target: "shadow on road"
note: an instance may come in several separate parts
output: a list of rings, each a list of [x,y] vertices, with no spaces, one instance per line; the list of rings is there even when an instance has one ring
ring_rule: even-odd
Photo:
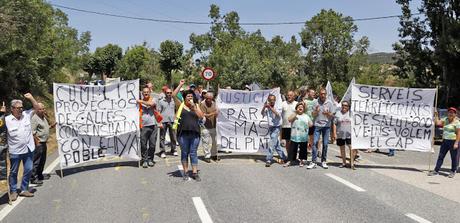
[[[266,155],[260,154],[219,154],[219,156],[218,156],[221,160],[228,159],[252,159],[260,161],[265,161],[266,157]],[[203,161],[204,160],[204,156],[200,156],[199,159]],[[276,155],[273,157],[277,157]]]
[[[126,166],[139,167],[139,162],[137,161],[125,161],[121,162],[105,163],[97,164],[93,164],[86,166],[75,167],[63,169],[63,177],[78,173],[88,171],[106,168],[113,168],[119,166]],[[58,169],[54,172],[59,176],[61,176],[61,170]]]
[[[355,163],[356,168],[374,169],[389,169],[400,170],[404,170],[416,172],[422,172],[425,170],[421,170],[416,168],[410,167],[392,166],[386,166],[380,165],[382,166],[377,165],[373,165],[363,164]]]

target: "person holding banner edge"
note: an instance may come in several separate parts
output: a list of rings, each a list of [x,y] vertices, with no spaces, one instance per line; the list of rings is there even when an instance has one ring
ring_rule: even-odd
[[[427,175],[432,176],[438,175],[444,159],[448,152],[450,152],[451,158],[451,171],[448,176],[450,178],[454,177],[458,167],[458,157],[457,155],[459,150],[460,134],[460,120],[456,117],[457,109],[451,106],[448,110],[448,114],[447,118],[440,120],[436,111],[435,114],[435,124],[439,125],[443,125],[443,138],[438,157],[434,171],[430,171]]]
[[[199,120],[203,119],[204,115],[197,103],[198,102],[193,90],[188,90],[184,92],[184,102],[181,102],[177,96],[181,88],[184,84],[186,80],[181,80],[179,84],[173,92],[173,97],[177,108],[176,119],[173,128],[177,128],[177,133],[181,151],[181,161],[184,173],[182,178],[186,181],[189,179],[188,174],[188,167],[189,169],[188,160],[190,156],[192,168],[192,178],[197,181],[202,181],[198,174],[198,160],[197,151],[200,141],[200,129]]]
[[[143,98],[138,100],[141,120],[140,119],[141,129],[141,144],[142,164],[143,168],[152,167],[155,165],[154,160],[155,149],[157,136],[158,126],[162,123],[158,123],[155,117],[155,110],[156,104],[153,97],[151,97],[151,92],[149,87],[145,86],[142,91]]]
[[[267,117],[268,121],[268,131],[270,138],[268,148],[268,152],[266,158],[266,162],[265,166],[270,167],[272,162],[273,156],[273,150],[276,150],[281,159],[279,164],[284,164],[286,160],[286,157],[280,146],[279,136],[281,125],[281,116],[279,112],[275,108],[276,96],[271,94],[270,94],[262,109],[261,113],[263,117]]]

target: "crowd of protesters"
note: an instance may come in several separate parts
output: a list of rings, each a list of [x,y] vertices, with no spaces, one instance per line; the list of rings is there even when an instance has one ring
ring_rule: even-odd
[[[286,167],[297,165],[311,170],[319,166],[328,169],[328,144],[335,142],[339,146],[342,162],[339,167],[347,167],[346,147],[349,151],[350,168],[355,169],[354,161],[361,159],[357,150],[352,150],[350,102],[345,100],[340,104],[329,99],[325,88],[320,88],[317,93],[315,88],[302,88],[298,91],[289,90],[282,99],[270,94],[261,109],[261,114],[268,119],[269,140],[265,166],[270,167],[274,162],[274,151],[279,155],[276,162]],[[208,163],[219,161],[216,137],[216,119],[219,113],[214,97],[217,92],[192,84],[185,86],[185,80],[181,80],[175,89],[163,86],[161,94],[153,94],[153,84],[149,81],[142,86],[139,101],[140,124],[141,162],[143,168],[154,167],[155,163],[154,158],[157,145],[157,134],[159,134],[159,157],[165,158],[169,155],[178,156],[177,146],[180,146],[180,159],[182,164],[184,181],[191,178],[197,181],[202,180],[198,174],[198,147],[202,146],[204,153],[204,161]],[[36,101],[32,94],[28,93],[23,96],[32,103],[33,109],[24,110],[22,100],[11,100],[10,105],[10,112],[8,116],[5,102],[0,109],[0,145],[7,145],[11,164],[9,176],[10,198],[14,201],[18,196],[33,197],[33,191],[29,190],[29,183],[39,186],[50,177],[42,172],[46,161],[47,147],[50,131],[56,124],[49,124],[44,104]],[[454,177],[458,167],[460,155],[458,151],[460,136],[460,122],[455,108],[448,108],[448,118],[440,119],[435,112],[435,123],[444,126],[443,140],[435,169],[428,174],[431,176],[438,175],[446,154],[450,152],[452,166],[449,177]],[[17,188],[17,180],[20,162],[24,167],[19,190]],[[274,108],[277,100],[283,100],[281,112]],[[169,136],[169,154],[166,150],[166,136],[167,132]],[[394,149],[390,149],[389,156],[394,156]],[[284,141],[286,154],[281,146]],[[245,90],[252,90],[247,85]],[[309,152],[311,160],[307,161]]]

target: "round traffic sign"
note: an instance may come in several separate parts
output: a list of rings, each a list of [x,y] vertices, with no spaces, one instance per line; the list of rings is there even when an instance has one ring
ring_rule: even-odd
[[[214,79],[217,75],[217,74],[212,68],[208,67],[207,67],[202,71],[201,76],[207,81]]]

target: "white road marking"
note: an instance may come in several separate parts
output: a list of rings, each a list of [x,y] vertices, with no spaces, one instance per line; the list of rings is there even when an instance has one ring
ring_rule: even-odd
[[[20,197],[18,196],[17,200],[12,203],[12,205],[7,205],[1,210],[0,211],[0,223],[16,206],[24,200],[24,197]],[[43,172],[48,174],[51,173],[54,168],[59,164],[59,158],[56,158]]]
[[[419,216],[412,213],[407,213],[406,216],[420,223],[431,223],[431,222]]]
[[[344,184],[349,187],[359,192],[363,192],[366,191],[362,188],[353,184],[348,181],[346,181],[346,180],[335,175],[330,173],[327,173],[324,175],[328,176],[337,181]]]
[[[193,202],[201,220],[204,223],[211,223],[213,222],[207,211],[205,206],[201,198],[199,197],[193,197]]]
[[[0,212],[0,222],[2,222],[5,217],[19,204],[23,199],[24,201],[24,197],[20,197],[18,196],[17,200],[12,203],[12,205],[7,205],[9,204],[5,205],[5,206]]]
[[[48,166],[44,171],[44,173],[49,174],[50,174],[59,163],[60,162],[59,157],[57,158],[49,165]]]

